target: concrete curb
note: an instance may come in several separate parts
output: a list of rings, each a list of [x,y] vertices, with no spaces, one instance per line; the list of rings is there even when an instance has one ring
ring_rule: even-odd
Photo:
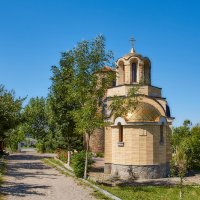
[[[110,198],[114,200],[123,200],[119,198],[105,190],[102,189],[97,186],[86,180],[81,178],[76,178],[79,180],[89,185],[100,192],[101,193]],[[66,169],[56,164],[49,160],[48,160],[51,164],[55,166],[62,171],[63,171],[73,177],[75,177],[75,175],[73,173]],[[61,163],[63,163],[62,160]],[[58,160],[60,161],[59,158]]]
[[[61,163],[69,170],[73,172],[73,168],[72,168],[67,164],[62,161],[55,156],[54,159],[59,161]]]

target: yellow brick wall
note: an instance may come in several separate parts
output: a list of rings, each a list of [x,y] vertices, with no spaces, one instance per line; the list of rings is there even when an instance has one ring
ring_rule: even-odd
[[[120,86],[108,89],[107,94],[108,97],[111,97],[115,95],[121,96],[122,95],[127,95],[128,92],[130,88],[134,87],[134,85],[122,85]],[[161,97],[161,89],[151,86],[140,86],[139,89],[139,94],[143,94],[148,96],[152,96]],[[126,83],[129,84],[131,83]]]
[[[105,163],[109,163],[127,165],[147,165],[160,164],[165,163],[170,160],[171,155],[170,148],[169,137],[166,136],[170,134],[168,126],[165,128],[164,135],[164,143],[160,144],[160,125],[138,125],[136,126],[124,126],[124,147],[118,147],[119,136],[119,132],[118,127],[107,128],[105,132]]]
[[[105,148],[104,155],[105,163],[111,163],[112,161],[112,132],[111,127],[106,127],[105,130]]]
[[[148,95],[150,96],[154,96],[161,97],[161,89],[156,87],[148,86]]]

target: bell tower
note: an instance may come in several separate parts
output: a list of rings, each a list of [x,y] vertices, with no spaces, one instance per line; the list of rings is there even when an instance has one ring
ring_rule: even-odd
[[[127,54],[117,60],[116,63],[117,78],[116,83],[117,86],[122,85],[132,85],[136,84],[145,85],[151,85],[151,64],[150,59],[139,54],[137,54],[134,48],[134,38],[132,38],[130,39],[132,46],[130,53]]]
[[[107,121],[111,122],[105,129],[105,163],[104,172],[109,174],[116,175],[123,179],[138,178],[159,178],[168,176],[171,156],[170,136],[172,132],[172,123],[174,118],[170,114],[170,110],[167,101],[162,95],[161,88],[151,85],[151,63],[148,57],[144,57],[136,52],[134,46],[135,38],[131,38],[132,47],[130,53],[123,56],[116,61],[116,86],[111,87],[107,91],[105,103],[105,112],[107,116]],[[138,89],[137,93],[139,102],[134,111],[128,109],[126,114],[116,117],[112,115],[112,111],[108,109],[110,104],[111,105],[113,97],[117,96],[121,98],[126,98],[130,89],[138,85]]]

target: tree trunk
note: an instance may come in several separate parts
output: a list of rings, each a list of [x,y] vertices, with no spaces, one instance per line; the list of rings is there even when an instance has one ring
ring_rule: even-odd
[[[88,165],[88,157],[89,145],[90,135],[87,133],[85,133],[86,147],[85,163],[84,175],[84,179],[87,179],[87,175]]]
[[[71,152],[72,151],[68,150],[68,156],[67,160],[68,158],[67,165],[70,166],[71,162]]]
[[[71,146],[70,139],[71,138],[67,137],[67,154],[68,152],[67,159],[67,164],[70,168],[71,160]]]
[[[180,195],[180,200],[184,199],[183,198],[183,190],[182,192],[183,186],[182,188],[183,184],[183,179],[184,178],[180,177],[180,192],[179,197]]]
[[[0,141],[0,154],[3,154],[3,141]]]

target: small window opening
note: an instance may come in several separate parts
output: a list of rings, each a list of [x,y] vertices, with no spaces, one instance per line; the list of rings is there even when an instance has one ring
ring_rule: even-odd
[[[162,121],[162,124],[160,126],[160,144],[163,144],[164,142],[164,123]]]
[[[132,78],[132,82],[137,82],[137,67],[136,63],[132,63],[132,75],[131,73],[132,77],[130,78]]]
[[[119,121],[118,125],[119,129],[119,142],[123,142],[123,127]]]

